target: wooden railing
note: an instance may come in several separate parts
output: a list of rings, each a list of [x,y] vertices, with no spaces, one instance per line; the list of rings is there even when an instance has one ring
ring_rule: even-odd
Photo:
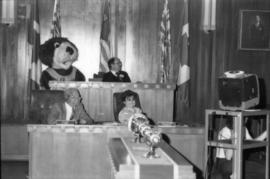
[[[99,82],[65,82],[51,81],[50,84],[51,89],[63,90],[69,88],[78,88],[81,94],[85,108],[89,115],[97,121],[114,121],[113,114],[113,93],[118,92],[122,92],[128,89],[138,93],[143,112],[151,119],[156,122],[169,121],[173,121],[174,97],[175,84],[165,84],[143,83],[121,83]]]

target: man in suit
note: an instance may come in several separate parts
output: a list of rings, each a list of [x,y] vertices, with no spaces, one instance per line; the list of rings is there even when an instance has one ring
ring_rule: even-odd
[[[122,68],[122,63],[119,58],[115,57],[114,57],[110,59],[109,58],[108,65],[110,71],[104,74],[103,79],[102,81],[105,82],[131,82],[131,81],[127,72],[121,70]]]
[[[75,124],[91,124],[94,122],[92,118],[88,115],[84,108],[83,104],[81,102],[81,97],[79,92],[78,89],[72,88],[70,88],[64,91],[64,93],[65,103],[55,103],[52,107],[49,113],[48,118],[48,124],[56,124],[59,122],[57,121],[66,122],[71,121],[71,120],[75,122]]]

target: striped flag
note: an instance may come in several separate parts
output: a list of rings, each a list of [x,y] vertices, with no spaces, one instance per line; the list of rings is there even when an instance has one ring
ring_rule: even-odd
[[[106,72],[109,70],[108,67],[107,63],[109,59],[111,57],[111,53],[110,34],[110,22],[110,2],[107,0],[106,0],[103,8],[102,21],[100,39],[100,63],[99,68],[100,72]]]
[[[28,12],[27,16],[28,20],[28,39],[29,49],[29,53],[31,57],[30,79],[31,90],[32,89],[38,89],[40,84],[39,80],[40,80],[41,73],[42,69],[41,66],[41,62],[38,55],[39,54],[40,38],[40,31],[39,18],[38,1],[36,0],[32,0],[31,3],[29,10],[26,12]]]
[[[168,6],[168,0],[165,0],[164,5],[164,9],[163,9],[161,22],[160,31],[161,50],[161,58],[160,77],[160,81],[161,83],[165,83],[172,78],[171,77],[172,70],[171,67],[172,63],[171,56],[171,43],[170,24],[170,18]]]
[[[51,31],[51,37],[61,37],[61,25],[60,10],[60,4],[59,0],[55,0],[54,6],[53,17]]]
[[[180,62],[179,71],[178,75],[177,84],[179,87],[179,89],[180,101],[186,104],[187,105],[189,105],[190,101],[189,101],[190,75],[190,70],[188,54],[189,50],[189,32],[188,13],[188,1],[186,0],[184,0],[184,4],[182,13],[183,13],[181,17],[183,17],[181,27],[181,33],[180,38],[181,46],[180,51],[181,49]]]

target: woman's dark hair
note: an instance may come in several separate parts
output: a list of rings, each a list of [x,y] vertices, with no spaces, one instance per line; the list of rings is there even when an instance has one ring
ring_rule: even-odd
[[[130,90],[125,90],[127,91],[123,92],[121,98],[122,98],[122,102],[123,102],[129,97],[133,96],[134,100],[136,97],[136,93],[134,93],[134,92]]]

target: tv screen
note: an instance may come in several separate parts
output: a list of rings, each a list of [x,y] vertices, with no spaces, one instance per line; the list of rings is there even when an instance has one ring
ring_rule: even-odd
[[[259,104],[260,93],[259,92],[259,81],[257,75],[253,74],[242,74],[244,75],[233,77],[234,76],[229,76],[229,77],[225,75],[219,78],[218,81],[219,104],[219,108],[226,110],[243,110],[252,108]]]

